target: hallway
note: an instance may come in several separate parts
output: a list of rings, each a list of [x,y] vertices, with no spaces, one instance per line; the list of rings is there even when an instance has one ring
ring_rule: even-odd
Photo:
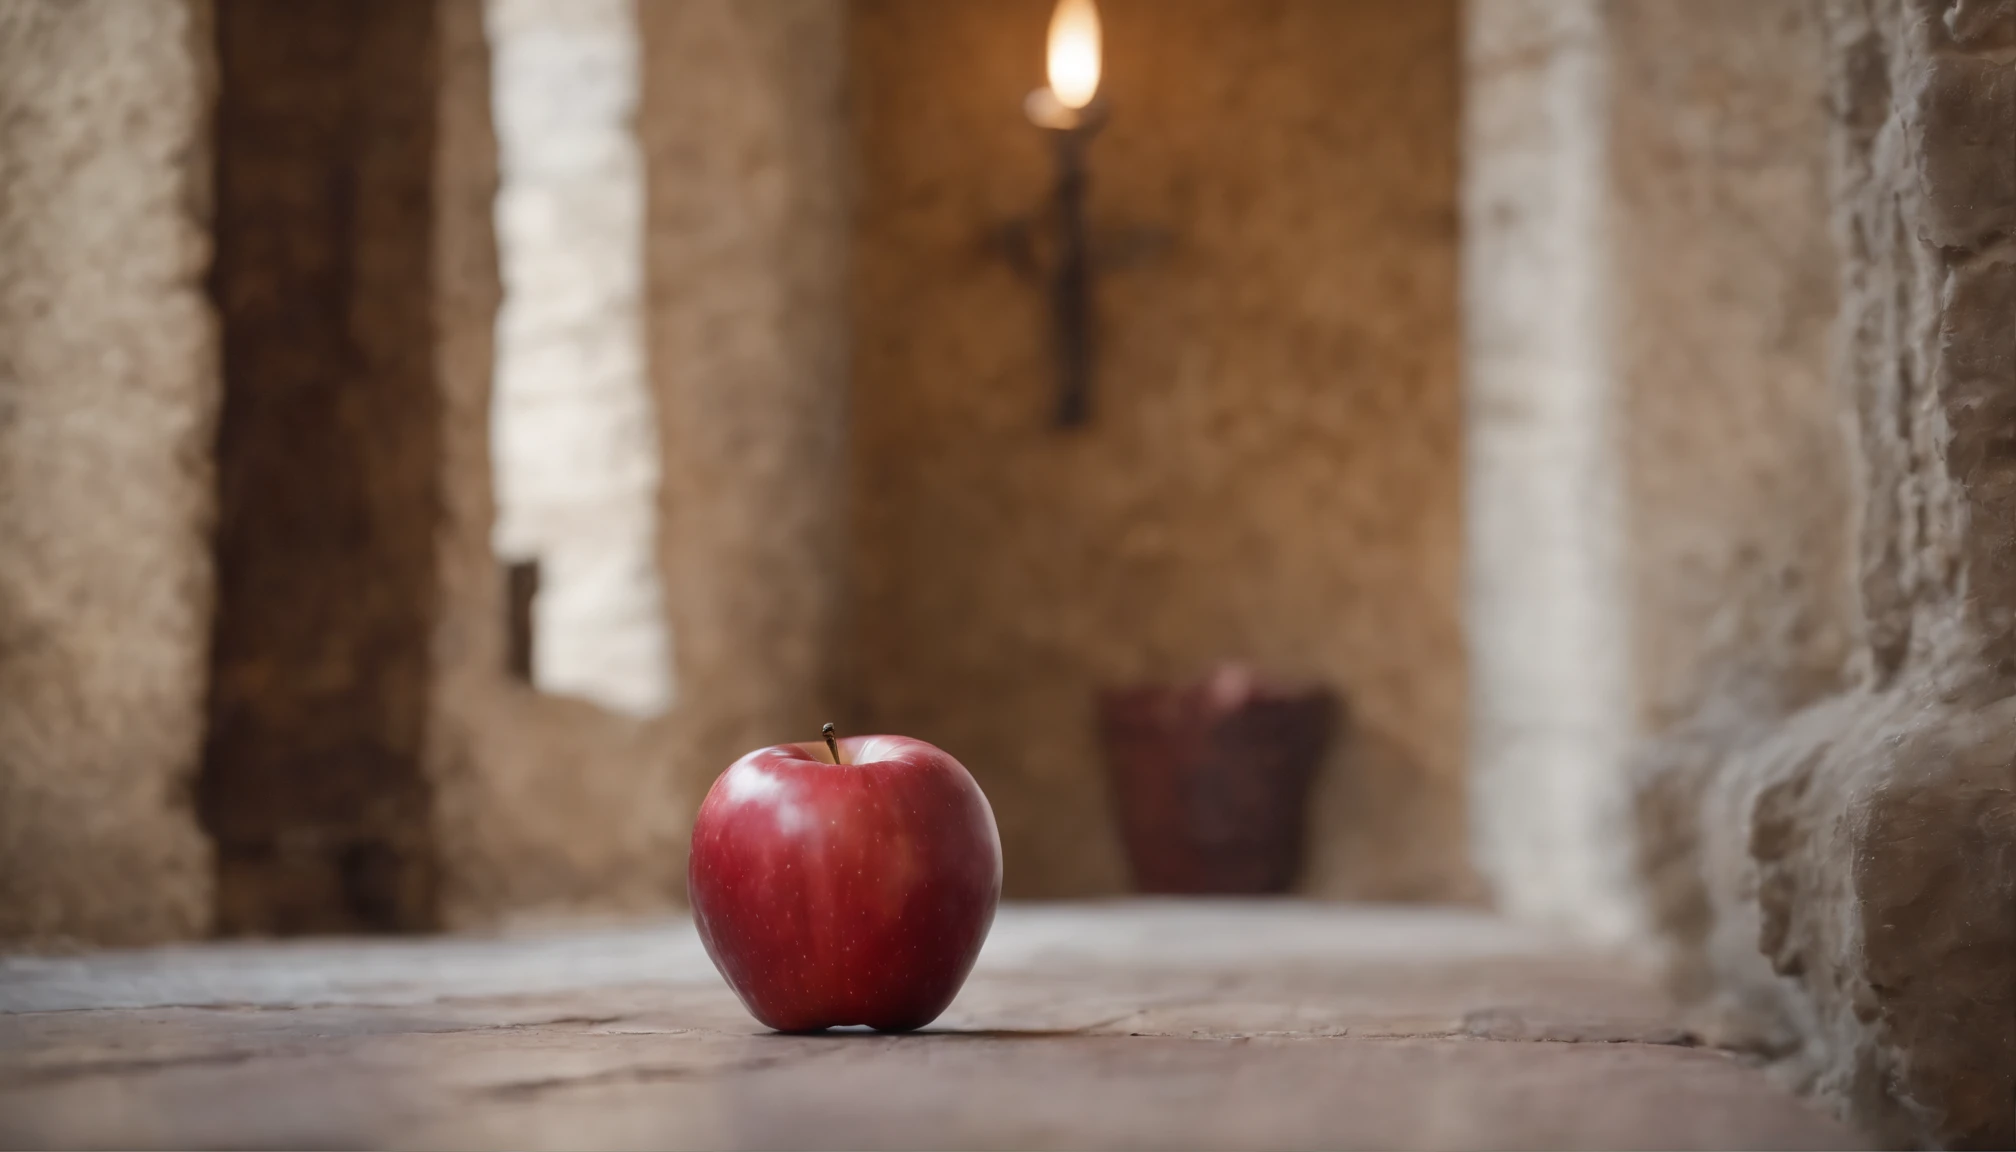
[[[0,0],[0,1147],[206,1147],[2016,1147],[2016,0],[45,0]],[[942,798],[864,833],[911,790],[877,768],[806,786],[861,802],[808,823],[796,806],[751,807],[785,871],[749,869],[733,912],[769,929],[832,914],[881,873],[903,932],[885,948],[769,940],[754,950],[848,985],[932,990],[903,960],[979,943],[979,897],[1010,901],[961,996],[925,1035],[771,1036],[741,1009],[681,918],[710,865],[700,813],[729,765],[822,727],[929,744]],[[1131,893],[1251,894],[1247,903],[1129,901]],[[907,853],[956,829],[955,860]]]
[[[326,940],[279,944],[207,944],[84,956],[0,958],[0,1146],[777,1147],[1851,1147],[1856,1138],[1740,1056],[1697,1045],[1638,967],[1467,911],[1280,903],[1133,902],[1006,906],[966,991],[926,1034],[768,1035],[735,1004],[686,923],[493,940]]]

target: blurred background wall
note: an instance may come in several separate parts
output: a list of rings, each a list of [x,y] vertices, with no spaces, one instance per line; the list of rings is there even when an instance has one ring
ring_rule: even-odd
[[[1045,208],[1054,169],[1048,141],[1022,117],[1020,94],[1039,86],[1048,0],[974,4],[865,0],[849,8],[859,202],[855,240],[851,687],[862,729],[910,732],[955,751],[986,787],[1002,826],[1010,893],[1057,896],[1122,891],[1127,885],[1101,765],[1094,705],[1100,687],[1201,676],[1216,660],[1243,659],[1265,674],[1331,684],[1347,711],[1311,810],[1311,891],[1387,900],[1462,897],[1473,890],[1464,847],[1464,658],[1459,624],[1461,547],[1455,219],[1459,33],[1456,4],[1116,0],[1102,5],[1111,124],[1091,144],[1090,221],[1124,263],[1100,275],[1094,416],[1084,429],[1055,429],[1048,297],[988,241],[994,230]]]
[[[1125,890],[1092,715],[1099,687],[1197,676],[1222,659],[1340,690],[1347,717],[1316,792],[1307,888],[1325,895],[1433,899],[1474,895],[1465,849],[1455,264],[1458,19],[1454,5],[1111,4],[1107,95],[1119,113],[1094,148],[1093,219],[1113,268],[1100,278],[1097,417],[1082,431],[1052,429],[1046,299],[990,238],[1045,204],[1052,161],[1019,101],[1040,83],[1046,4],[931,5],[823,0],[576,6],[531,3],[224,0],[178,8],[181,32],[154,45],[181,94],[180,151],[161,170],[217,199],[120,204],[140,234],[204,221],[223,354],[210,357],[200,299],[174,349],[178,373],[222,384],[213,451],[203,389],[177,395],[186,541],[202,538],[215,468],[217,610],[208,610],[208,557],[190,553],[180,668],[157,690],[207,700],[201,749],[149,734],[134,763],[63,733],[46,742],[95,764],[166,828],[191,795],[216,856],[216,893],[136,937],[225,932],[384,930],[659,907],[679,901],[685,822],[714,773],[747,747],[812,734],[820,721],[911,732],[955,749],[988,787],[1003,821],[1012,894],[1066,896]],[[657,572],[600,585],[647,625],[662,595],[670,677],[608,690],[558,674],[552,632],[607,573],[634,573],[640,546]],[[609,507],[629,499],[628,445],[656,445],[656,515],[595,546],[595,516],[554,512],[568,488],[614,468]],[[140,18],[106,4],[12,8],[18,54],[151,34]],[[634,158],[527,151],[528,123],[572,109],[635,135]],[[552,216],[601,180],[617,198],[575,245]],[[88,264],[83,246],[49,254],[16,281],[39,293]],[[15,434],[24,532],[48,480]],[[622,226],[621,183],[639,183],[635,254],[593,239]],[[102,936],[74,892],[32,922]],[[9,162],[26,171],[62,149],[20,129]],[[16,758],[6,778],[29,797],[61,774]],[[87,134],[118,111],[82,104],[62,130]],[[547,583],[544,606],[520,579],[531,561]],[[122,636],[173,628],[133,614]]]
[[[1707,1037],[1768,1053],[1887,1143],[2007,1145],[2016,1029],[2016,695],[2010,413],[2016,410],[2016,9],[1972,0],[1392,0],[1108,0],[1106,89],[1114,120],[1090,150],[1099,356],[1091,424],[1055,430],[1045,295],[1009,261],[1002,226],[1041,208],[1054,169],[1018,104],[1041,80],[1043,0],[604,0],[0,0],[0,937],[11,946],[142,943],[210,934],[417,930],[676,908],[692,809],[733,756],[839,722],[937,740],[972,767],[1001,815],[1011,896],[1099,896],[1126,886],[1094,732],[1098,688],[1195,677],[1221,659],[1338,689],[1346,719],[1308,810],[1307,893],[1365,898],[1474,899],[1587,936],[1663,946]],[[579,679],[552,636],[588,593],[599,617],[665,626]],[[586,116],[587,158],[523,151],[537,114]],[[578,246],[522,214],[614,198]],[[550,106],[521,88],[582,83]]]
[[[1472,899],[1471,828],[1501,903],[1613,936],[1633,919],[1624,763],[1632,741],[1695,706],[1700,648],[1773,626],[1824,672],[1832,633],[1799,613],[1729,615],[1791,582],[1825,586],[1827,518],[1778,536],[1779,508],[1823,508],[1831,421],[1816,404],[1832,259],[1821,235],[1819,48],[1805,16],[1713,5],[1681,24],[1636,3],[1456,7],[1452,4],[1107,4],[1109,128],[1093,143],[1091,215],[1101,254],[1095,419],[1082,430],[1054,429],[1046,294],[1008,259],[1001,228],[1044,208],[1053,164],[1019,97],[1039,83],[1046,3],[916,4],[895,0],[601,4],[224,0],[190,7],[178,52],[194,138],[217,190],[211,287],[223,328],[216,612],[210,616],[207,736],[193,791],[219,858],[218,921],[229,932],[407,928],[661,907],[679,900],[685,822],[714,773],[745,748],[811,733],[820,719],[925,736],[957,751],[995,798],[1016,895],[1089,895],[1126,889],[1094,724],[1099,688],[1197,676],[1222,659],[1339,689],[1346,716],[1311,803],[1308,892],[1365,898]],[[661,596],[670,660],[608,691],[553,675],[552,631],[599,602],[650,628]],[[1467,257],[1468,441],[1458,386],[1458,175]],[[539,151],[541,118],[587,117],[570,150]],[[114,7],[58,10],[125,34]],[[513,573],[531,561],[550,583],[541,601]],[[595,218],[571,243],[566,205]],[[607,498],[567,493],[603,476]]]

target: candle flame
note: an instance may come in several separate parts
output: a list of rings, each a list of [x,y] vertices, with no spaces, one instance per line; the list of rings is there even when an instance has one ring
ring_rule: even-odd
[[[1058,0],[1049,26],[1047,50],[1047,69],[1050,88],[1062,105],[1071,109],[1081,109],[1090,104],[1098,88],[1101,76],[1101,26],[1094,0]]]

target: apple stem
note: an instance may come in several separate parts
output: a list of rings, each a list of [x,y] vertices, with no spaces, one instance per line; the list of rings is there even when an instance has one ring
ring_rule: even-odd
[[[840,753],[835,736],[835,723],[827,722],[822,727],[821,733],[833,757],[833,761],[837,765],[841,763]]]

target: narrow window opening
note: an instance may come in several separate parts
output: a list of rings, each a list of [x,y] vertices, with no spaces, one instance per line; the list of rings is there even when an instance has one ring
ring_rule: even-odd
[[[645,366],[642,327],[643,165],[633,128],[640,79],[635,14],[631,0],[487,0],[486,27],[493,54],[493,101],[501,179],[495,212],[503,285],[491,417],[496,516],[492,548],[507,572],[509,668],[545,692],[582,698],[621,712],[648,716],[672,700],[669,645],[656,552],[659,449]]]

